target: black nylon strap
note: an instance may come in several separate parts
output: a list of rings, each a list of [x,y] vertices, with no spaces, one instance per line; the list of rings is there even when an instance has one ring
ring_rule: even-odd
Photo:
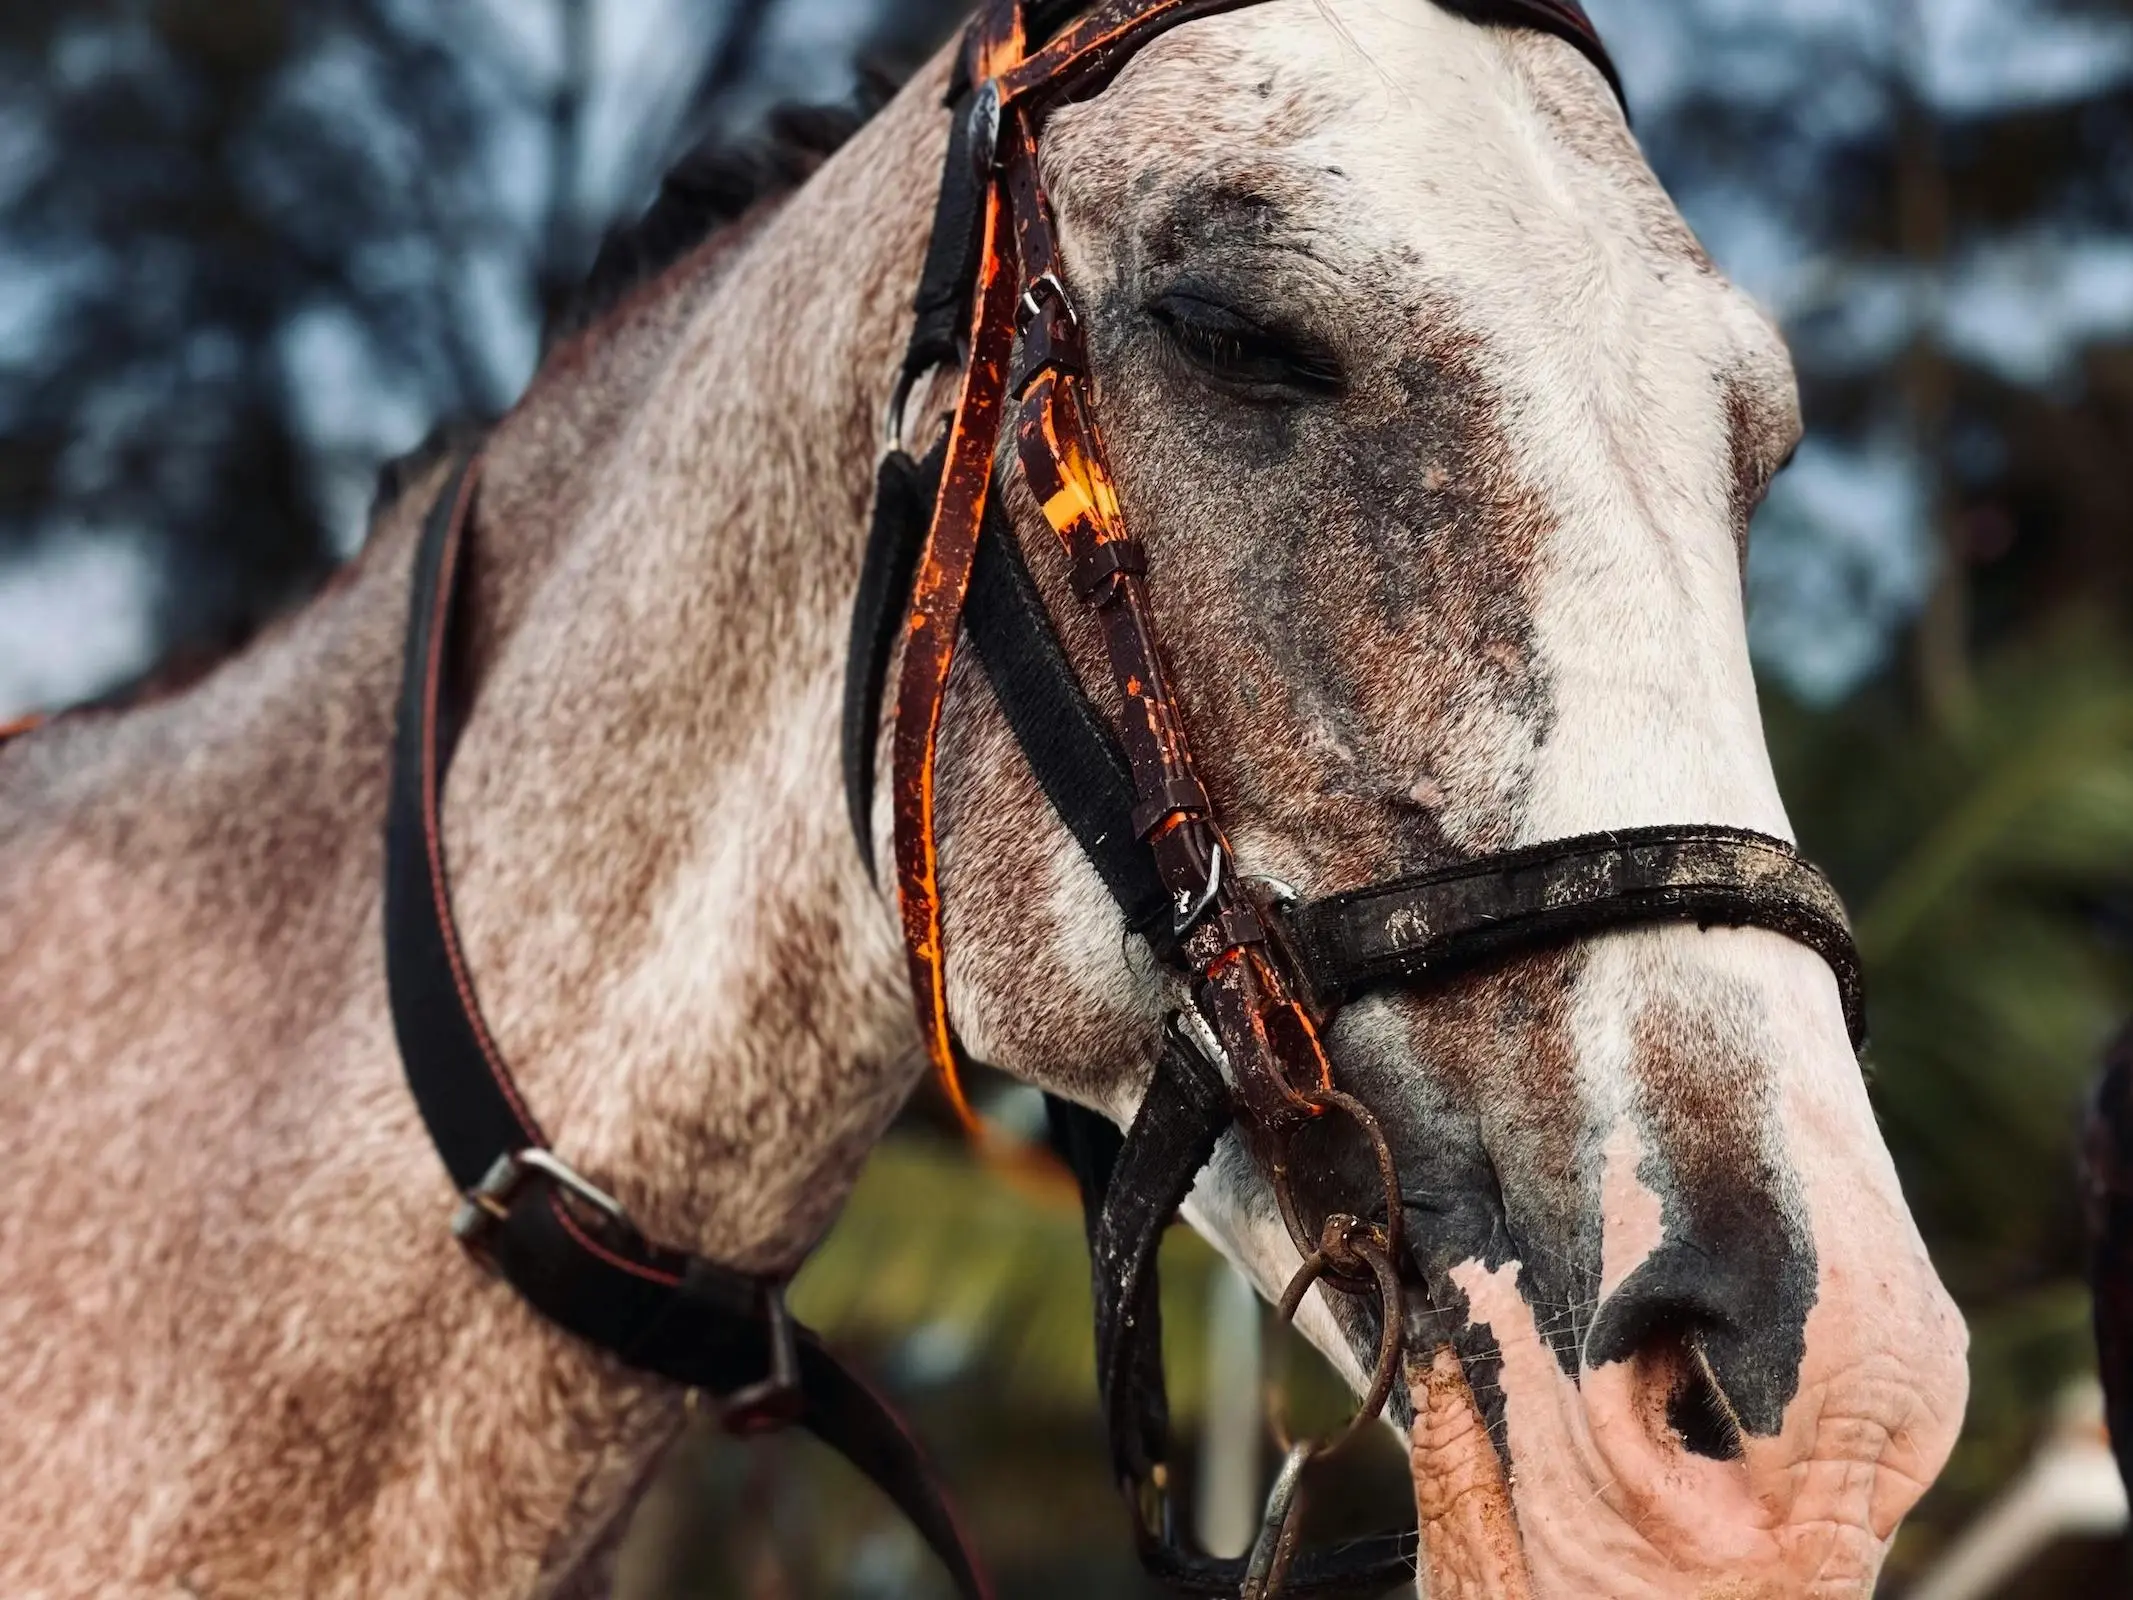
[[[1128,762],[1102,714],[1088,698],[1063,651],[1009,520],[995,506],[988,509],[963,620],[992,690],[1048,800],[1081,846],[1135,932],[1157,938],[1168,925],[1169,907],[1151,856],[1131,829],[1134,790]],[[842,755],[848,813],[862,857],[873,870],[871,819],[879,722],[886,680],[942,466],[944,445],[937,445],[922,463],[892,450],[879,465],[872,522],[852,617],[843,710]]]
[[[1746,830],[1692,824],[1626,830],[1546,843],[1331,896],[1281,913],[1279,927],[1318,1000],[1330,1004],[1389,983],[1426,982],[1490,959],[1629,927],[1671,921],[1761,928],[1787,936],[1820,954],[1835,974],[1854,1048],[1864,1044],[1866,1028],[1862,971],[1841,900],[1824,875],[1783,841]]]
[[[971,154],[970,92],[960,79],[950,94],[951,127],[928,247],[913,303],[915,319],[901,368],[901,383],[906,386],[932,367],[959,363],[977,273],[983,200],[990,173],[980,173]]]
[[[861,857],[871,874],[875,868],[871,824],[880,711],[890,663],[941,479],[946,445],[944,438],[921,463],[898,449],[887,452],[879,463],[872,515],[850,627],[842,721],[842,765],[849,816]]]
[[[417,551],[385,829],[385,963],[391,1010],[407,1083],[456,1189],[487,1200],[467,1210],[479,1254],[543,1317],[641,1371],[722,1397],[772,1377],[773,1326],[784,1326],[780,1286],[647,1241],[623,1223],[578,1211],[550,1170],[511,1159],[548,1146],[485,1029],[452,923],[438,815],[439,798],[456,733],[450,651],[455,589],[480,466],[462,460],[426,521]],[[794,1329],[796,1420],[853,1462],[903,1509],[949,1570],[965,1600],[983,1600],[990,1592],[919,1448],[886,1405],[806,1331]]]
[[[997,496],[988,511],[963,618],[989,683],[1040,786],[1097,871],[1134,932],[1155,938],[1168,927],[1171,910],[1151,854],[1132,829],[1135,792],[1130,766],[1106,719],[1088,698],[1063,651],[1009,519],[997,508]]]

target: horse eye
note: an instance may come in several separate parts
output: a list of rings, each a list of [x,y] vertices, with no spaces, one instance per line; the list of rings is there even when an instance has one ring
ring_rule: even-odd
[[[1338,393],[1344,385],[1344,374],[1332,353],[1292,333],[1267,327],[1219,303],[1188,294],[1176,293],[1155,298],[1146,308],[1170,348],[1200,372],[1232,386],[1268,394],[1276,391],[1317,396]]]

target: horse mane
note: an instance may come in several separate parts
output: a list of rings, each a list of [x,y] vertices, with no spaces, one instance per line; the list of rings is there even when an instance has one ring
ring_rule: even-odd
[[[584,280],[553,319],[546,335],[549,347],[592,324],[636,288],[654,278],[756,207],[788,198],[891,99],[898,85],[879,71],[863,70],[852,94],[840,103],[783,105],[771,111],[760,134],[739,142],[717,131],[697,139],[667,170],[653,199],[638,217],[608,231]]]
[[[779,105],[766,116],[761,132],[744,140],[716,130],[696,138],[666,171],[651,202],[638,215],[607,230],[586,275],[550,317],[543,336],[543,361],[561,344],[599,323],[635,290],[654,279],[761,205],[782,203],[890,101],[899,85],[887,74],[863,68],[852,94],[840,103]],[[368,514],[371,524],[442,461],[479,441],[495,419],[451,417],[440,420],[416,447],[386,461],[379,470]]]

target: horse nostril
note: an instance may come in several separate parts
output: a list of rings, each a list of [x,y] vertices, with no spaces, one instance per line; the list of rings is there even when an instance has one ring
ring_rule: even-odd
[[[1723,1393],[1698,1334],[1692,1330],[1679,1336],[1683,1370],[1679,1370],[1666,1407],[1666,1420],[1689,1452],[1709,1459],[1725,1461],[1741,1459],[1744,1453],[1743,1430],[1739,1419]]]
[[[1717,1461],[1739,1460],[1744,1455],[1744,1429],[1705,1351],[1702,1329],[1694,1322],[1675,1316],[1650,1322],[1626,1358],[1630,1365],[1635,1408],[1648,1434],[1661,1445]]]
[[[1677,1242],[1660,1247],[1604,1299],[1587,1334],[1582,1357],[1588,1369],[1628,1363],[1635,1409],[1648,1436],[1662,1445],[1714,1460],[1739,1460],[1745,1439],[1775,1437],[1797,1389],[1805,1351],[1805,1307],[1813,1303],[1814,1262],[1812,1251],[1705,1250]]]

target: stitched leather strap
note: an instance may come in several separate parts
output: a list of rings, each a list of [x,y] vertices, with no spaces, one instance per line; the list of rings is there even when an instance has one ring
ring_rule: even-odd
[[[1360,889],[1285,911],[1277,920],[1315,998],[1326,1007],[1385,984],[1427,982],[1490,959],[1624,928],[1671,921],[1764,928],[1800,942],[1824,958],[1836,978],[1854,1048],[1864,1044],[1866,1025],[1862,973],[1844,907],[1826,877],[1783,841],[1749,831],[1708,824],[1626,830],[1546,843]]]
[[[459,464],[427,519],[417,551],[386,824],[385,961],[392,1016],[408,1085],[455,1187],[470,1200],[462,1212],[481,1258],[546,1319],[644,1372],[723,1399],[751,1389],[767,1396],[756,1420],[797,1421],[845,1456],[898,1504],[946,1565],[965,1600],[990,1593],[937,1481],[913,1439],[887,1405],[812,1336],[783,1319],[782,1287],[645,1239],[623,1219],[558,1179],[548,1143],[485,1028],[452,919],[439,819],[441,789],[457,733],[451,640],[458,579],[480,470],[478,458]],[[792,1369],[782,1374],[773,1355],[789,1333]]]

